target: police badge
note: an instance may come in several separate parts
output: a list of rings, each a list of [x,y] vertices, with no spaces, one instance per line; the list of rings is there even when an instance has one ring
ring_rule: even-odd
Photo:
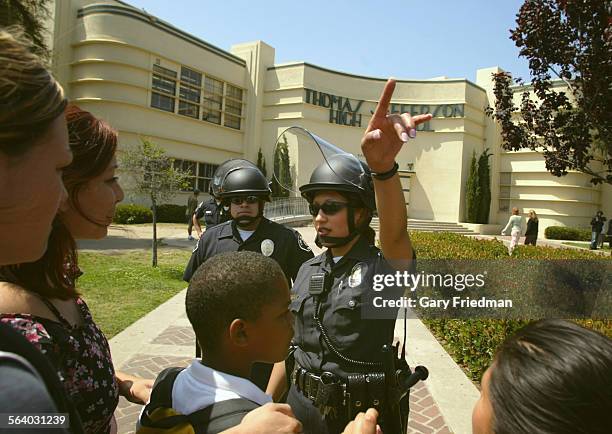
[[[270,239],[266,239],[261,242],[261,252],[264,256],[269,257],[273,254],[275,245],[274,246],[274,242]]]

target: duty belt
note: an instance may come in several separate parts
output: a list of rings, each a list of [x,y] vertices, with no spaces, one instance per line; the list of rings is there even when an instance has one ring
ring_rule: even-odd
[[[375,407],[380,411],[386,402],[385,378],[384,373],[380,372],[350,374],[344,379],[330,372],[325,372],[318,374],[305,370],[296,363],[292,376],[292,381],[296,386],[299,392],[312,401],[314,406],[318,407],[324,417],[332,416],[334,418],[344,414],[347,419],[353,419],[357,413],[371,407]]]

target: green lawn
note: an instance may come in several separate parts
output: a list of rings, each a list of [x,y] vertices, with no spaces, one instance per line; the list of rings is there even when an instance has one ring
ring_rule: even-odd
[[[78,289],[90,308],[97,324],[109,339],[150,311],[182,290],[187,285],[181,278],[185,266],[190,256],[190,251],[164,247],[159,248],[158,268],[151,267],[151,250],[128,250],[119,253],[93,252],[83,252],[79,254],[79,264],[84,274],[78,281]]]

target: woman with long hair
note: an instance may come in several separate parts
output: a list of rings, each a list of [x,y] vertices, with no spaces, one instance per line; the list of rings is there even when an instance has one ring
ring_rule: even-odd
[[[99,239],[105,237],[113,217],[116,204],[123,199],[123,192],[115,177],[117,134],[110,126],[72,104],[66,111],[70,147],[74,161],[63,170],[63,180],[69,195],[55,219],[45,254],[38,261],[2,267],[0,271],[0,278],[4,283],[0,289],[6,296],[0,306],[0,320],[20,331],[43,352],[56,368],[66,391],[78,410],[86,432],[97,433],[110,433],[119,393],[132,402],[146,403],[153,381],[140,379],[114,371],[108,343],[104,335],[95,323],[85,302],[76,289],[76,280],[80,274],[75,239]]]
[[[516,206],[512,208],[512,213],[507,223],[507,224],[501,232],[501,235],[506,235],[507,231],[510,230],[511,239],[510,244],[508,250],[510,256],[519,241],[521,234],[523,218],[519,214],[519,210]]]

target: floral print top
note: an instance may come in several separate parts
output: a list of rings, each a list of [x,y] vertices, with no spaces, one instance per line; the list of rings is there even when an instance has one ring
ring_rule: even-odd
[[[99,434],[106,434],[110,432],[112,416],[118,403],[119,391],[112,362],[109,344],[105,336],[95,323],[85,301],[80,298],[76,299],[83,321],[79,326],[71,326],[49,301],[41,298],[57,317],[59,321],[28,314],[0,314],[0,321],[11,326],[22,334],[46,356],[57,370],[66,392],[78,410],[86,433]]]

